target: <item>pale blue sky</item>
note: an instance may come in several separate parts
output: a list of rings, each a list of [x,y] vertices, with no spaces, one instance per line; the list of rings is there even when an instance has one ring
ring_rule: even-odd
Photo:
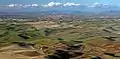
[[[101,11],[101,10],[105,11],[108,10],[106,11],[111,10],[120,10],[120,0],[0,0],[0,5],[5,5],[3,4],[7,5],[11,4],[9,5],[14,4],[22,4],[24,7],[24,3],[25,5],[29,4],[27,5],[32,4],[39,4],[37,5],[41,4],[46,5],[51,2],[59,2],[64,4],[68,2],[70,3],[83,4],[89,4],[91,7],[91,4],[95,3],[106,4],[110,4],[110,7],[112,3],[112,7],[107,8],[103,9],[105,8],[94,8],[90,7],[92,8],[87,8],[84,6],[80,7],[82,8],[78,7],[73,9],[72,7],[72,9],[68,7],[67,9],[67,7],[61,8],[58,7],[54,8],[32,8],[28,9],[30,8],[26,9],[27,8],[23,9],[25,8],[18,9],[14,8],[3,8],[5,7],[1,8],[0,7],[0,11],[33,11],[48,10],[73,10],[88,11]],[[117,7],[119,4],[119,8]],[[105,6],[100,6],[103,7]]]
[[[120,2],[120,0],[0,0],[0,4],[30,4],[34,3],[39,4],[45,4],[51,2],[51,1],[56,2],[63,2],[63,3],[67,2],[71,2],[83,4],[91,4],[96,2],[101,3],[107,3],[105,4],[109,3],[114,4],[119,4]]]

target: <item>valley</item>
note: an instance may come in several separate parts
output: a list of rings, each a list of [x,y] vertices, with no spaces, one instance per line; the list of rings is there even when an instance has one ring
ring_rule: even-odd
[[[58,20],[53,20],[55,19],[47,20],[42,20],[43,18],[36,21],[17,21],[13,20],[7,21],[1,21],[0,24],[0,58],[5,59],[120,59],[120,32],[119,34],[120,28],[120,20],[109,20],[111,19],[101,20],[81,20],[78,18],[79,20],[64,20],[66,19]],[[76,18],[72,18],[75,19],[77,19]]]

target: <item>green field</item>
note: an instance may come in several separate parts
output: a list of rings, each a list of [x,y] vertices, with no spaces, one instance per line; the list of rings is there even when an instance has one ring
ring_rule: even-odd
[[[13,22],[15,21],[9,22],[0,22],[0,48],[1,48],[16,44],[16,45],[25,46],[25,45],[32,46],[35,50],[40,51],[41,51],[44,53],[44,57],[49,55],[53,56],[56,50],[59,49],[66,50],[71,47],[70,51],[74,54],[71,55],[73,56],[68,58],[73,59],[71,58],[75,59],[79,58],[84,59],[89,59],[93,57],[91,56],[98,56],[104,59],[120,58],[118,57],[117,57],[105,54],[106,53],[117,54],[113,52],[114,50],[114,48],[109,48],[105,46],[103,46],[108,44],[109,47],[109,44],[118,48],[120,44],[118,44],[120,40],[120,21],[118,20],[84,20],[78,21],[80,20],[72,21],[61,21],[55,20],[57,21],[48,21],[30,22]],[[73,45],[78,45],[76,44],[83,45],[85,48],[80,52],[84,54],[83,55],[81,58],[78,52],[78,55],[73,53],[74,49],[70,46]],[[102,51],[102,49],[108,49],[108,51]],[[77,51],[80,50],[80,48],[78,49],[76,48]],[[113,51],[110,50],[113,49]],[[17,48],[16,46],[15,48]],[[96,48],[98,49],[95,49]],[[83,57],[85,58],[82,58]]]

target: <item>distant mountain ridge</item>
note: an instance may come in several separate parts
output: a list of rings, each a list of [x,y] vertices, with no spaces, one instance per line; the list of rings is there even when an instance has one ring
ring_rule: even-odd
[[[67,11],[62,10],[58,11],[59,10],[50,10],[46,11],[34,12],[0,12],[0,18],[33,18],[44,17],[42,16],[46,17],[50,15],[54,15],[50,17],[63,16],[68,17],[72,17],[76,16],[74,17],[88,18],[98,18],[105,17],[106,18],[107,17],[114,18],[118,17],[116,18],[120,18],[120,11],[110,11],[96,12],[87,12],[77,11],[73,11],[69,10],[71,11],[67,10],[69,11],[65,10]]]

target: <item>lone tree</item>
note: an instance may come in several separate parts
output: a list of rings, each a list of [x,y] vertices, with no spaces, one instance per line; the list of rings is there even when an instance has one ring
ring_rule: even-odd
[[[65,39],[61,38],[58,38],[59,41],[60,39],[60,41]]]
[[[45,36],[47,36],[53,31],[49,28],[47,28],[44,30]]]

